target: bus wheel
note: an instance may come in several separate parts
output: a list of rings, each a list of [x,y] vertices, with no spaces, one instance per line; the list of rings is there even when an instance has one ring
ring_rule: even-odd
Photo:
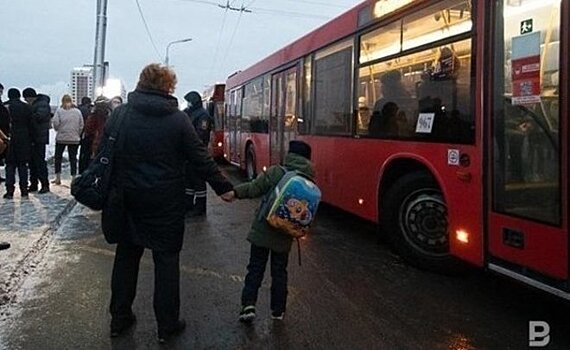
[[[401,178],[390,187],[382,200],[382,216],[383,232],[387,233],[387,237],[394,249],[407,261],[413,265],[423,269],[446,273],[456,273],[460,263],[449,255],[449,240],[447,214],[447,206],[437,182],[427,173],[420,172],[406,175]]]
[[[256,178],[255,154],[253,150],[253,147],[249,146],[248,148],[247,146],[246,157],[246,173],[248,181],[250,181]]]

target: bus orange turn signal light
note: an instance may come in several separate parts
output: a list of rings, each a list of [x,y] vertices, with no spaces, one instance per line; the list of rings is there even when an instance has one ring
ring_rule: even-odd
[[[469,233],[466,231],[461,229],[456,231],[456,238],[459,242],[466,243],[466,244],[469,243]]]
[[[467,182],[471,182],[472,176],[472,175],[470,172],[458,171],[456,173],[457,178],[462,181]]]

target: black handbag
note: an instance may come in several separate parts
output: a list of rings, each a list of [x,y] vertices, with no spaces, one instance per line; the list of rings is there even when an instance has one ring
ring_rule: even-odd
[[[110,122],[112,123],[109,127],[109,136],[102,145],[95,158],[83,173],[75,178],[71,184],[71,194],[78,202],[94,210],[102,210],[106,203],[109,194],[113,162],[114,152],[116,148],[116,144],[122,124],[128,111],[128,107],[124,107],[116,116],[112,117]]]

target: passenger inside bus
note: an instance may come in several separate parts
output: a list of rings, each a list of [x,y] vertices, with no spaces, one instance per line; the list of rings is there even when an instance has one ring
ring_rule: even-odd
[[[357,121],[358,125],[357,125],[359,130],[368,130],[368,126],[371,120],[371,110],[368,106],[366,99],[366,97],[362,96],[361,95],[358,99],[358,119]]]
[[[373,113],[381,114],[385,105],[389,102],[393,102],[396,106],[397,110],[399,110],[401,115],[406,118],[412,114],[412,111],[407,110],[413,101],[412,97],[402,82],[402,74],[397,70],[393,70],[385,73],[380,77],[380,88],[382,95],[375,103],[373,109]],[[407,130],[401,130],[403,135],[407,135]],[[398,136],[398,134],[388,134],[391,136]],[[396,113],[393,118],[395,123]]]
[[[400,111],[397,104],[392,101],[385,103],[381,111],[374,111],[370,120],[368,129],[369,131],[369,135],[373,137],[380,137],[380,138],[398,135],[398,127],[397,118]]]

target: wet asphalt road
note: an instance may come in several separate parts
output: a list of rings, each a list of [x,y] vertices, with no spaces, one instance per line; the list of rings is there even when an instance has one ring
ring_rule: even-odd
[[[137,298],[133,307],[138,319],[135,329],[123,337],[111,340],[108,335],[109,316],[107,310],[114,247],[104,243],[98,224],[99,215],[77,206],[54,236],[41,264],[30,275],[18,297],[18,303],[11,308],[9,320],[0,324],[0,349],[145,349],[164,348],[199,349],[528,349],[528,320],[543,320],[549,322],[551,329],[551,345],[546,349],[570,349],[570,307],[560,300],[483,271],[475,271],[463,277],[446,277],[418,270],[405,264],[384,245],[378,243],[374,226],[327,206],[321,207],[313,233],[301,242],[302,266],[298,266],[296,246],[291,253],[289,267],[289,296],[286,318],[281,323],[270,320],[268,275],[260,293],[257,318],[251,327],[237,322],[241,289],[250,247],[245,239],[257,201],[247,200],[226,204],[210,193],[207,220],[188,220],[184,249],[181,255],[181,314],[189,323],[185,332],[166,346],[157,345],[152,302],[153,269],[151,253],[147,251],[141,265]],[[233,179],[237,181],[236,172],[227,167]]]

